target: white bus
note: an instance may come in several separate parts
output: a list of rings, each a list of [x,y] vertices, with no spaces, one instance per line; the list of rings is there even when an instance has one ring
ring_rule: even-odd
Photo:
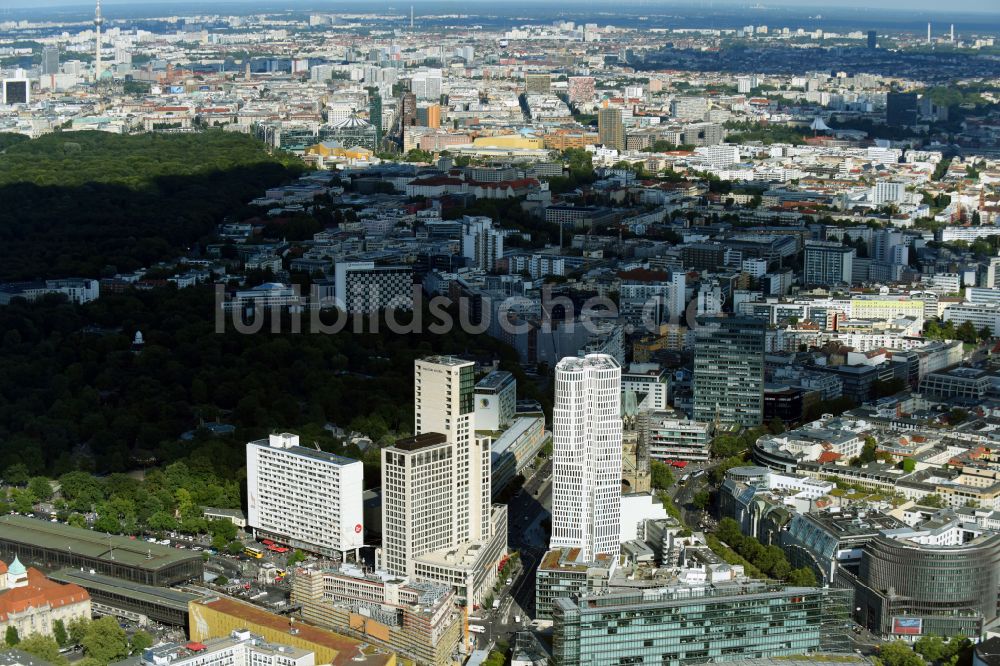
[[[486,633],[486,628],[480,625],[470,624],[468,626],[470,632],[480,634]]]

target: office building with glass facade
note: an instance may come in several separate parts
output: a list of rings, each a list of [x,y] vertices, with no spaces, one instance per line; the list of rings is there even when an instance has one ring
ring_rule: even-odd
[[[708,317],[698,322],[701,326],[697,332],[694,367],[694,395],[693,420],[731,426],[752,427],[761,424],[763,414],[764,358],[766,320],[748,317]]]
[[[753,581],[732,584],[622,591],[608,594],[586,595],[576,599],[558,598],[553,601],[553,661],[560,666],[596,666],[632,664],[655,664],[666,666],[703,662],[849,651],[846,632],[851,594],[851,590],[826,588],[794,588],[772,583]]]

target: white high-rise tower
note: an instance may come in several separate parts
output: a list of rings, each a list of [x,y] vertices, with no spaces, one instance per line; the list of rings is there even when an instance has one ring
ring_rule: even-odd
[[[433,356],[415,361],[414,389],[415,435],[426,433],[442,433],[454,447],[455,466],[453,483],[456,504],[454,533],[457,543],[490,538],[491,483],[490,478],[490,448],[488,440],[479,441],[475,436],[474,362],[447,356]]]
[[[473,362],[447,356],[433,356],[415,361],[414,386],[415,435],[382,449],[382,546],[379,565],[393,574],[451,584],[470,609],[484,601],[496,581],[498,565],[507,551],[506,505],[491,505],[491,438],[475,436],[475,383]]]
[[[621,366],[611,355],[591,354],[583,358],[566,357],[555,368],[555,400],[553,410],[553,484],[551,548],[579,548],[584,562],[602,554],[618,557],[620,550],[622,452],[621,389]]]
[[[104,21],[101,12],[101,7],[100,0],[97,0],[95,17],[94,22],[96,34],[95,45],[95,83],[100,81],[102,66],[102,40],[101,31]]]

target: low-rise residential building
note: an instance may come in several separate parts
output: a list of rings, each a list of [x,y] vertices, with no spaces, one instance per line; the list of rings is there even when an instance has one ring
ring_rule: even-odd
[[[672,412],[655,411],[646,413],[639,412],[638,427],[640,445],[648,451],[648,458],[663,461],[669,460],[706,462],[710,455],[711,423],[680,419]]]
[[[236,630],[226,637],[215,638],[204,641],[192,641],[184,644],[171,642],[161,644],[145,649],[139,657],[139,666],[231,666],[235,664],[252,664],[256,666],[315,666],[315,654],[310,651],[285,645],[272,644],[246,630]]]

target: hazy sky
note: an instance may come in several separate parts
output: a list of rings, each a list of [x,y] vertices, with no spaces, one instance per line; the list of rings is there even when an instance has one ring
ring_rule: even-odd
[[[664,0],[660,3],[648,0],[645,5],[660,4],[667,6],[691,6],[706,7],[710,5],[734,7],[756,5],[809,10],[831,10],[838,7],[855,7],[876,10],[900,11],[904,15],[914,11],[942,13],[970,11],[1000,14],[1000,0],[950,0],[946,3],[936,0],[760,0],[756,2],[752,0]],[[93,5],[95,0],[0,0],[0,13],[4,8],[25,7],[48,7]],[[286,0],[289,6],[305,5],[313,7],[328,5],[332,7],[343,6],[360,9],[370,4],[369,0]],[[106,4],[191,4],[191,0],[101,0]],[[458,4],[490,6],[488,0],[435,0],[435,2],[452,2]],[[216,0],[213,6],[226,5],[226,0]],[[419,5],[423,0],[405,0]],[[595,4],[607,4],[605,0],[596,0]],[[587,0],[578,1],[574,4],[583,4]],[[277,3],[272,0],[268,5],[273,6]],[[561,4],[560,0],[554,0],[553,4]],[[251,0],[241,4],[253,4]],[[548,4],[543,0],[539,4]]]

